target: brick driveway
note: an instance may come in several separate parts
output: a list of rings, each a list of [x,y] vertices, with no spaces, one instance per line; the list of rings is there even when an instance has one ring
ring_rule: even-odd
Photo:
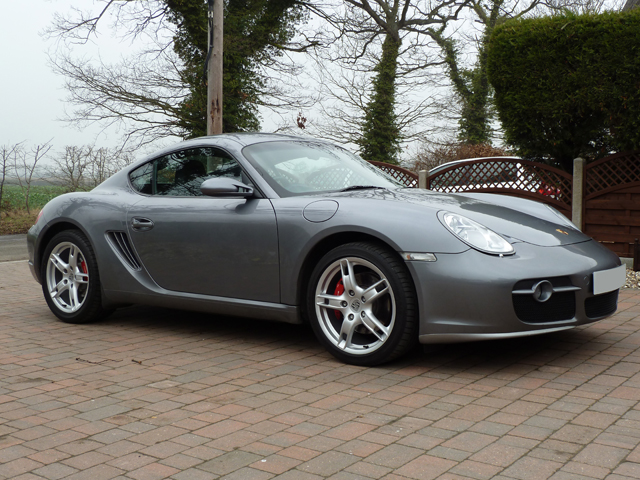
[[[39,287],[32,279],[25,262],[0,263],[0,479],[162,479],[190,480],[211,479],[426,479],[640,479],[640,290],[623,290],[617,315],[592,326],[542,337],[442,347],[427,354],[419,350],[400,361],[374,369],[342,365],[322,350],[306,327],[139,307],[125,308],[99,324],[74,326],[59,322],[48,311]]]

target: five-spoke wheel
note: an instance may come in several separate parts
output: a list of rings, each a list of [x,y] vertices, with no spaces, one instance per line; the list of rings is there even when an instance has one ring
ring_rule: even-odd
[[[63,242],[56,245],[49,255],[45,274],[46,284],[51,301],[64,313],[71,314],[79,310],[85,302],[89,288],[89,276],[86,261],[80,249],[74,244],[70,242]]]
[[[109,313],[101,306],[101,295],[97,264],[91,247],[85,236],[80,231],[70,230],[58,234],[50,241],[45,250],[41,270],[43,277],[42,286],[45,298],[52,312],[61,319],[70,323],[83,323],[98,319]]]
[[[362,365],[373,365],[396,358],[410,348],[416,339],[417,311],[413,285],[405,266],[394,253],[374,244],[362,243],[353,243],[336,248],[323,257],[312,274],[308,292],[308,312],[315,334],[334,356],[346,362]]]

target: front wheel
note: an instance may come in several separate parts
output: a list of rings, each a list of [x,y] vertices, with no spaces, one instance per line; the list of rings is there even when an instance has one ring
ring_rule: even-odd
[[[96,259],[92,249],[86,237],[80,231],[70,230],[59,233],[53,237],[45,249],[41,271],[43,275],[42,287],[45,299],[51,311],[59,318],[68,323],[80,324],[100,319],[111,312],[102,308],[101,295],[101,288]]]
[[[307,310],[312,328],[319,341],[337,358],[347,363],[365,366],[371,366],[392,360],[407,352],[417,342],[417,303],[413,283],[404,263],[392,252],[376,244],[364,243],[352,243],[335,248],[324,256],[313,271],[309,285],[307,297]]]

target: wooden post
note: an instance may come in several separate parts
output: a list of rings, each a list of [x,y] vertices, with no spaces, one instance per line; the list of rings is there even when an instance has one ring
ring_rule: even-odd
[[[209,0],[209,30],[210,28],[209,40],[213,39],[213,43],[210,57],[208,66],[207,99],[207,134],[209,135],[222,133],[223,119],[223,91],[222,87],[223,79],[223,9],[224,5],[223,0]],[[211,29],[213,29],[213,35],[211,35]]]
[[[634,243],[633,258],[633,271],[638,272],[636,271],[640,271],[640,244],[638,240],[638,238],[636,238]]]
[[[581,158],[575,158],[573,165],[573,178],[572,211],[572,221],[581,231],[584,227],[583,222],[584,176],[584,169],[585,161]]]
[[[418,188],[425,189],[427,188],[427,183],[428,171],[426,170],[420,170],[418,173]]]

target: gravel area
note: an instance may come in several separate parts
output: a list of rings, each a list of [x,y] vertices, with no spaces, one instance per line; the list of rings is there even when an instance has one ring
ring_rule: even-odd
[[[635,272],[627,267],[626,274],[626,282],[623,288],[629,288],[640,289],[640,271]]]

